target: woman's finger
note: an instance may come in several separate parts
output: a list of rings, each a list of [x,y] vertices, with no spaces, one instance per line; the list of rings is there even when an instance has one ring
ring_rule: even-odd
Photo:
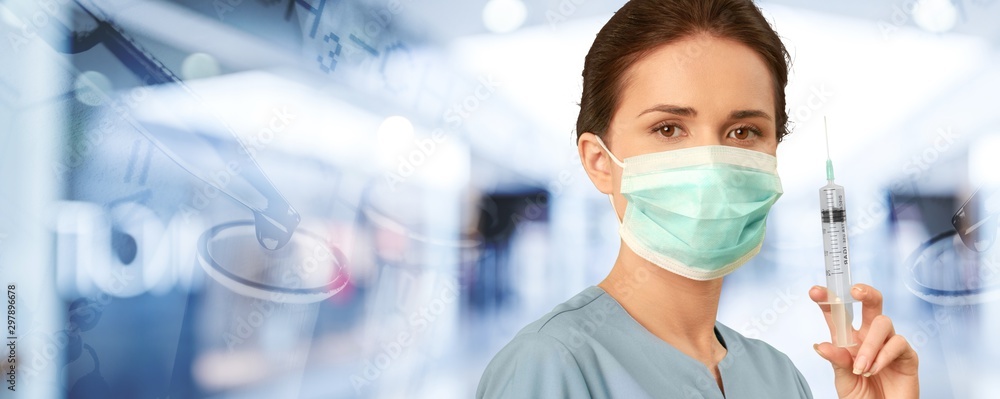
[[[826,322],[831,335],[831,338],[835,336],[835,330],[832,321],[831,306],[819,303],[827,301],[827,292],[826,288],[819,286],[813,286],[809,292],[810,299],[817,303],[823,313]]]
[[[864,373],[868,373],[874,361],[880,353],[889,337],[895,335],[894,327],[891,321],[887,316],[879,315],[872,320],[854,359],[852,371],[856,375],[860,375]]]
[[[892,335],[885,343],[873,362],[869,371],[863,375],[867,377],[877,373],[887,366],[895,361],[902,356],[906,356],[915,355],[906,339],[900,335]]]
[[[814,348],[819,355],[831,363],[837,376],[846,376],[850,374],[853,362],[853,358],[850,352],[844,348],[839,348],[828,342],[822,342],[824,343],[815,344]]]
[[[855,284],[851,291],[852,297],[862,302],[862,324],[859,330],[864,337],[867,332],[867,329],[875,318],[882,314],[882,310],[883,298],[881,293],[875,288],[865,284]]]

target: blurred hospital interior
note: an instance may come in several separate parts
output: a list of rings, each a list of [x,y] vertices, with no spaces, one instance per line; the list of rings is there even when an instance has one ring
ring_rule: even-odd
[[[0,217],[0,283],[17,286],[17,398],[466,398],[472,396],[488,361],[524,326],[607,275],[618,252],[618,219],[582,170],[575,143],[584,58],[597,32],[623,1],[569,0],[0,0]],[[806,294],[812,285],[826,285],[817,190],[826,184],[824,118],[838,183],[845,186],[853,282],[873,285],[885,295],[884,311],[920,355],[921,392],[927,398],[995,398],[1000,384],[1000,248],[1000,156],[1000,2],[992,0],[758,1],[791,54],[792,68],[786,92],[791,132],[778,146],[778,167],[785,193],[772,209],[762,250],[750,263],[725,278],[718,320],[787,354],[805,376],[816,398],[836,398],[830,366],[811,346],[831,339],[821,313]]]

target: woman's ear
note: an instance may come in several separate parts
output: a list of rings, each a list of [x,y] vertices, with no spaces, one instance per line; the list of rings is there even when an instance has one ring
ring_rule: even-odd
[[[614,164],[609,155],[598,142],[599,138],[594,133],[586,132],[578,138],[578,150],[581,161],[586,172],[593,183],[599,191],[605,194],[614,192],[613,175],[612,169]]]

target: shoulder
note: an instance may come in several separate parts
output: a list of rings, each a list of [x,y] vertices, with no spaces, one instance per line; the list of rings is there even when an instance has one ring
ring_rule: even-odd
[[[515,337],[532,333],[537,333],[549,336],[559,341],[566,342],[572,338],[571,333],[583,331],[592,331],[592,328],[587,328],[587,324],[603,323],[615,304],[613,301],[598,301],[602,296],[607,295],[598,287],[589,287],[573,297],[559,305],[542,317],[523,328]]]
[[[573,334],[580,334],[579,323],[588,320],[589,307],[600,294],[588,289],[556,307],[546,315],[523,328],[490,362],[481,378],[477,393],[478,398],[513,397],[567,397],[588,396],[588,391],[581,367],[572,351],[573,343],[586,337],[574,337]]]
[[[538,398],[561,397],[581,397],[588,396],[588,390],[580,368],[573,356],[561,342],[543,333],[529,332],[519,334],[494,357],[487,367],[480,381],[477,391],[477,398]]]

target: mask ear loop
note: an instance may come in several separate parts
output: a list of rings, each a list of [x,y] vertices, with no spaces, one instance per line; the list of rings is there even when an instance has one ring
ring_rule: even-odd
[[[598,143],[601,147],[610,157],[613,162],[624,169],[624,163],[617,158],[607,147],[604,143],[600,136],[595,135],[597,138]],[[608,197],[616,217],[618,220],[618,215],[613,198],[613,195],[609,193]],[[621,226],[624,222],[619,218],[619,225]]]

